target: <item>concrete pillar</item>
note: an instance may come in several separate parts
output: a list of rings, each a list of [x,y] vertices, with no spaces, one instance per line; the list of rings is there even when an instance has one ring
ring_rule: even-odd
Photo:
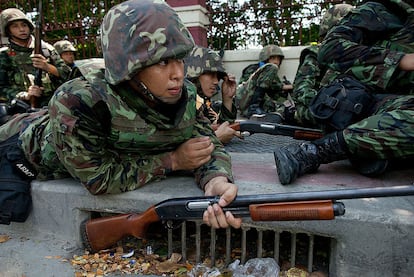
[[[208,46],[207,39],[207,27],[210,23],[207,13],[206,4],[206,0],[167,0],[166,2],[177,12],[181,19],[189,30],[193,37],[195,42],[197,45],[206,47]]]

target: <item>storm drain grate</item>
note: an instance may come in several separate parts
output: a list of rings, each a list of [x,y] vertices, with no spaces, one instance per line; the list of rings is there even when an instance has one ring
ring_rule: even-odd
[[[310,272],[321,270],[325,272],[329,272],[329,263],[332,238],[308,233],[300,233],[272,228],[245,226],[239,229],[228,228],[226,229],[213,229],[203,224],[202,221],[188,221],[183,223],[177,228],[167,228],[168,246],[168,256],[175,252],[181,253],[183,260],[193,261],[197,263],[203,262],[206,258],[210,260],[211,265],[221,264],[223,263],[228,264],[238,258],[243,265],[248,260],[252,258],[266,258],[271,257],[275,259],[281,267],[300,267],[305,268]]]

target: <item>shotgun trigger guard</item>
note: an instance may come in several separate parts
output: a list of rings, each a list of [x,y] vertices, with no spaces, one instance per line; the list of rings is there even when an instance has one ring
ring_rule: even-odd
[[[251,136],[251,133],[247,131],[242,131],[241,134],[242,138]]]
[[[168,220],[163,222],[164,226],[168,229],[172,229],[173,230],[177,229],[182,225],[183,221],[179,220],[181,221],[175,220]]]

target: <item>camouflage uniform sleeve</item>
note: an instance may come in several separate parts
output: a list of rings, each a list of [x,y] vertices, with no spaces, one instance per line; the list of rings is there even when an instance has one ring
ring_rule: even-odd
[[[169,151],[154,155],[141,155],[113,149],[112,143],[108,143],[108,134],[105,132],[107,121],[101,119],[96,110],[97,105],[107,105],[101,100],[97,102],[93,93],[84,85],[78,85],[83,81],[76,79],[64,84],[55,94],[52,98],[49,106],[50,120],[50,128],[53,135],[56,152],[62,164],[73,177],[80,182],[93,194],[114,194],[134,190],[152,181],[164,179],[173,170]],[[197,122],[193,136],[202,136],[207,135],[211,136],[216,148],[212,156],[211,161],[195,171],[197,184],[202,188],[212,178],[216,176],[225,176],[232,181],[230,158],[219,141],[214,135],[208,121]]]
[[[266,64],[262,70],[258,72],[259,74],[256,81],[256,86],[267,90],[268,91],[274,92],[274,94],[281,92],[283,87],[283,83],[279,77],[278,74],[279,69],[278,66],[271,64]]]
[[[233,98],[232,111],[230,111],[223,105],[221,105],[221,108],[219,112],[219,116],[218,123],[222,123],[226,121],[230,122],[231,123],[235,121],[237,117],[237,110],[235,101]]]
[[[105,131],[107,124],[96,113],[94,106],[99,105],[94,98],[94,93],[86,88],[77,87],[73,81],[69,81],[59,89],[52,98],[49,106],[50,120],[50,128],[53,135],[56,152],[60,161],[73,178],[79,181],[93,194],[111,194],[134,190],[153,180],[159,180],[166,177],[171,170],[171,161],[167,153],[150,156],[140,156],[135,154],[116,151],[107,139],[108,135]]]
[[[319,83],[321,71],[317,59],[317,46],[312,46],[303,50],[303,60],[298,69],[295,78],[293,88],[293,92],[292,96],[296,104],[302,105],[308,107],[310,103],[313,98],[317,93],[319,88]]]
[[[9,78],[10,75],[13,70],[10,59],[8,56],[7,50],[6,49],[2,51],[0,51],[0,102],[8,102],[15,98],[16,94],[20,92],[16,87],[11,84],[11,80]]]
[[[383,37],[400,29],[402,24],[399,18],[394,15],[390,14],[382,4],[372,2],[368,2],[358,7],[353,10],[342,20],[340,24],[329,31],[321,46],[318,58],[319,63],[341,73],[351,73],[356,77],[365,83],[375,85],[380,88],[385,89],[392,76],[396,73],[400,61],[405,53],[396,51],[373,45],[373,42],[380,40]]]
[[[215,135],[211,127],[209,120],[202,115],[201,113],[197,113],[197,122],[194,127],[194,137],[209,136],[215,146],[215,149],[212,154],[210,161],[199,168],[195,170],[195,179],[200,188],[204,190],[205,185],[214,177],[223,176],[227,178],[231,182],[235,182],[232,174],[231,159],[230,155],[225,149],[223,145]]]

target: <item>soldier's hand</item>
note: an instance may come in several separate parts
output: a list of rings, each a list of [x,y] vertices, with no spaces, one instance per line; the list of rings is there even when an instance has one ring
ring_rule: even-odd
[[[40,87],[36,85],[31,85],[30,87],[29,85],[27,99],[24,100],[28,100],[32,97],[40,97],[42,94],[42,92],[44,88],[42,87]]]
[[[231,141],[232,138],[236,136],[237,137],[241,138],[241,136],[240,132],[233,129],[228,125],[230,125],[229,122],[226,121],[219,125],[215,131],[216,136],[218,137],[221,142],[225,144]]]
[[[223,80],[222,87],[222,95],[223,100],[226,98],[231,99],[235,96],[236,92],[236,87],[237,85],[235,76],[231,74],[228,74],[228,76],[225,76]]]
[[[401,70],[410,71],[414,71],[414,53],[412,54],[405,54],[403,58],[400,60],[399,67]]]
[[[35,54],[31,55],[33,66],[44,71],[48,72],[49,66],[48,61],[43,55],[39,54]]]
[[[214,150],[215,146],[214,145],[209,137],[199,137],[197,138],[192,138],[180,145],[175,151],[171,152],[172,168],[173,171],[178,170],[192,170],[197,168],[206,163],[211,159],[211,155]]]
[[[203,217],[203,222],[209,226],[216,228],[226,228],[230,226],[237,228],[241,227],[242,219],[240,218],[235,218],[232,213],[228,211],[225,214],[222,208],[226,206],[232,202],[236,196],[238,189],[236,185],[232,183],[228,182],[227,178],[222,176],[218,176],[210,180],[206,185],[204,189],[206,196],[220,196],[220,199],[218,203],[208,207],[208,209],[204,212]]]

